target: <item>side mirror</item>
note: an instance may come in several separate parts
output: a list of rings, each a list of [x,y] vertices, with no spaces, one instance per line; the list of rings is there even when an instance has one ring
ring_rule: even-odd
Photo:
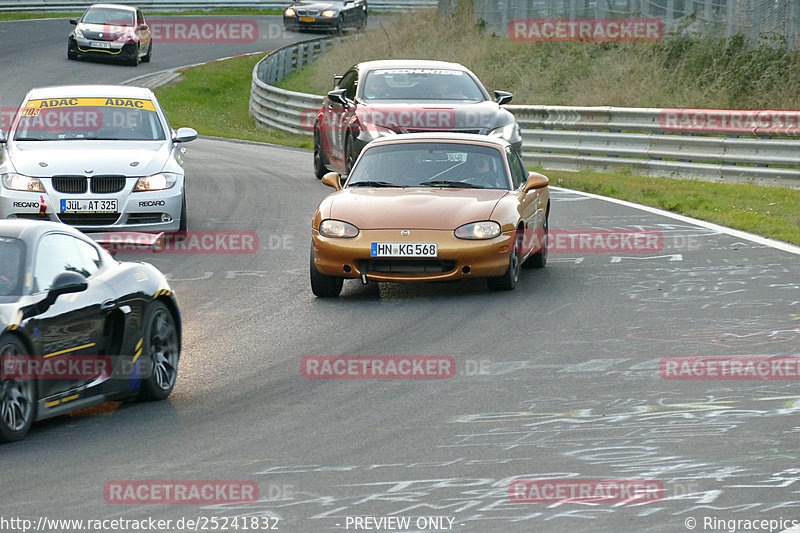
[[[78,19],[74,19],[74,18],[69,20],[70,24],[75,25],[79,24],[78,23]]]
[[[546,187],[549,185],[549,179],[545,176],[539,173],[535,172],[529,172],[529,177],[526,182],[523,188],[523,192],[526,193],[531,190]]]
[[[334,75],[334,87],[337,87],[339,83],[343,77],[343,75]]]
[[[139,26],[139,28],[140,30],[145,31],[149,30],[149,26],[146,24],[144,23]]]
[[[494,91],[495,101],[500,105],[504,105],[509,103],[512,101],[513,95],[512,93],[504,91]]]
[[[182,127],[177,130],[174,140],[176,142],[189,142],[195,140],[198,136],[197,131],[192,128],[186,127]]]
[[[51,306],[58,297],[64,294],[82,292],[88,288],[88,283],[82,275],[76,272],[70,271],[65,271],[57,275],[48,293],[46,300]]]
[[[330,172],[325,174],[322,178],[322,183],[337,190],[337,191],[342,189],[340,178],[340,174],[336,172]]]
[[[1,129],[0,132],[0,144],[4,144],[7,142],[7,138],[5,134]]]
[[[335,89],[337,90],[330,91],[327,95],[330,101],[337,103],[347,108],[349,105],[345,97],[346,89]]]

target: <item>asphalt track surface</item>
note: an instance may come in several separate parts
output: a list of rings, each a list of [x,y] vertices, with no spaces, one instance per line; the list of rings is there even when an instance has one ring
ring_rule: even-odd
[[[189,229],[257,232],[259,245],[256,253],[123,255],[118,258],[150,260],[169,276],[183,310],[184,344],[177,387],[168,401],[146,404],[114,403],[36,424],[25,441],[0,448],[0,519],[63,519],[170,519],[170,526],[150,531],[188,531],[177,520],[205,518],[206,530],[232,529],[233,518],[261,517],[258,528],[294,532],[356,530],[356,518],[409,519],[409,527],[397,530],[397,522],[359,522],[373,531],[546,532],[665,532],[729,530],[732,520],[773,520],[773,531],[782,531],[800,517],[800,470],[798,464],[800,393],[796,378],[788,380],[665,380],[658,370],[663,358],[698,356],[797,356],[800,343],[800,263],[796,248],[779,248],[710,226],[563,190],[553,191],[551,230],[622,230],[659,232],[663,248],[655,253],[588,252],[572,249],[552,253],[546,269],[525,271],[515,292],[489,292],[483,280],[415,285],[346,283],[340,299],[314,299],[308,281],[310,218],[318,202],[331,191],[313,177],[311,152],[259,144],[200,139],[187,146]],[[118,82],[145,72],[253,50],[177,45],[158,47],[153,63],[136,69],[109,64],[68,62],[63,51],[69,26],[63,22],[0,23],[0,87],[5,102],[22,96],[29,86],[71,81]],[[448,379],[306,379],[301,372],[302,357],[317,356],[452,356],[457,372]],[[128,480],[238,480],[258,484],[257,502],[192,504],[108,503],[107,483]],[[516,502],[509,497],[509,484],[517,479],[581,480],[650,480],[664,486],[660,498],[628,501]],[[49,526],[38,530],[78,531],[77,525]]]

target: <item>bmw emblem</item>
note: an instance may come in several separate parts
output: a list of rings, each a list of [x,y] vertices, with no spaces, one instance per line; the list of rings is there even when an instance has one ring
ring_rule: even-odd
[[[103,36],[103,33],[99,33],[98,36],[100,38],[104,37]]]
[[[411,232],[409,231],[411,230],[402,230],[401,232],[401,236],[409,236]]]

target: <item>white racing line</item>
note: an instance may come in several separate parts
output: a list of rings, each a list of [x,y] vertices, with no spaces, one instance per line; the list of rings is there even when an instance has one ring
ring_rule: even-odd
[[[550,186],[550,189],[572,193],[595,199],[609,202],[651,213],[663,216],[736,237],[745,240],[794,254],[800,255],[800,247],[784,242],[771,239],[746,232],[722,226],[709,222],[647,206],[642,205],[627,201],[575,190],[552,186]],[[800,533],[800,529],[787,530],[787,533]]]

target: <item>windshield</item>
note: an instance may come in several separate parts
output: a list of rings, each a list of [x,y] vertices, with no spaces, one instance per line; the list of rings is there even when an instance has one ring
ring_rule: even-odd
[[[392,69],[377,69],[368,72],[363,83],[362,98],[366,100],[434,100],[479,102],[486,99],[484,93],[474,79],[467,73],[459,70],[443,69],[408,68],[394,68]]]
[[[102,98],[77,98],[55,99],[29,100],[18,116],[13,139],[19,141],[51,141],[77,139],[100,140],[165,140],[165,134],[152,101],[144,99]]]
[[[18,296],[22,294],[22,282],[24,278],[23,272],[24,268],[25,247],[23,241],[13,238],[4,237],[0,236],[0,296]]]
[[[81,22],[85,24],[97,24],[121,26],[135,26],[134,12],[126,9],[106,8],[98,8],[90,8],[84,15]]]
[[[511,186],[501,150],[490,147],[460,143],[441,143],[421,142],[377,146],[366,149],[353,169],[346,187],[438,187],[500,189],[508,190]]]

